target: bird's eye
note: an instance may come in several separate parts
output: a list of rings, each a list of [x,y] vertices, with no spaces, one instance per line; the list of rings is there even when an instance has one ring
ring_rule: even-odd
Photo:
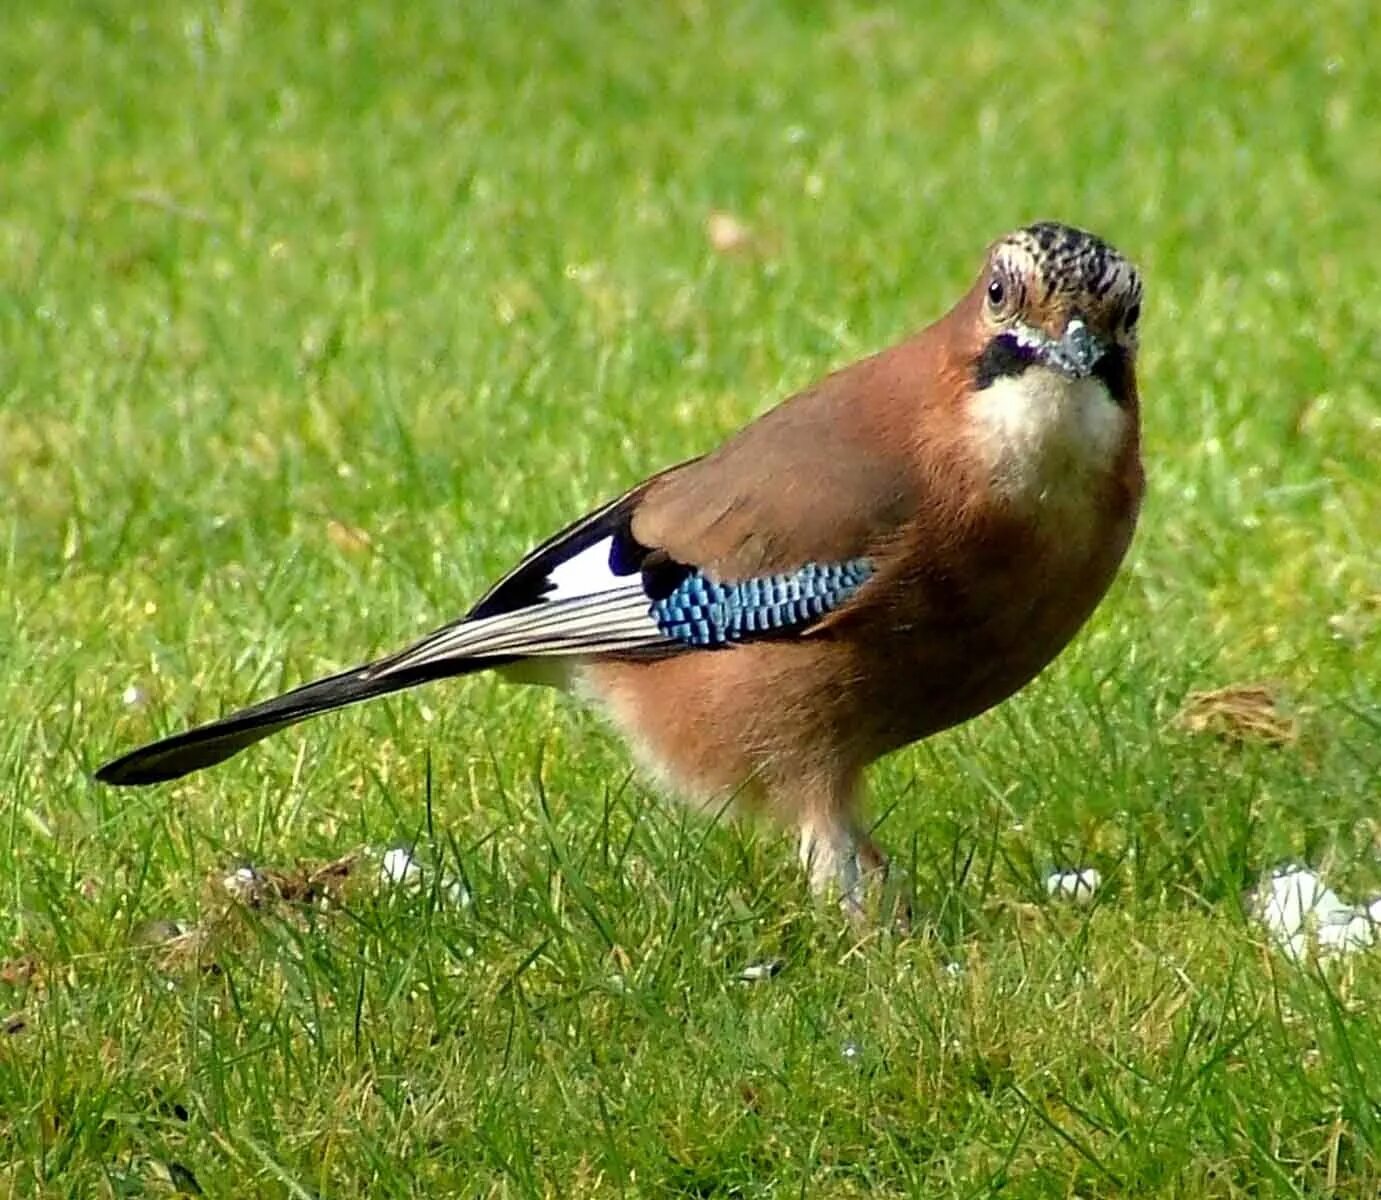
[[[1129,331],[1135,329],[1141,314],[1141,306],[1139,301],[1134,303],[1129,307],[1124,316],[1124,326]]]
[[[994,310],[1001,310],[1007,300],[1007,287],[1000,275],[994,275],[988,285],[986,294],[989,305]]]

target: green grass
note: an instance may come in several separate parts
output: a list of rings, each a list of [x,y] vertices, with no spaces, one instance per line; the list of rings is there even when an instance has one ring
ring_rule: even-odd
[[[1381,74],[1368,2],[1137,4],[848,6],[195,2],[146,5],[35,0],[0,13],[0,707],[0,1048],[0,1195],[9,1196],[951,1196],[1374,1196],[1381,1185],[1381,949],[1320,970],[1276,955],[1243,906],[1242,891],[1286,858],[1322,865],[1349,896],[1381,892],[1381,346],[1376,327]],[[1042,679],[1005,707],[878,767],[872,807],[916,890],[917,936],[859,938],[807,899],[785,838],[686,817],[655,795],[599,720],[571,703],[477,679],[336,715],[178,785],[133,793],[94,786],[92,767],[135,743],[396,645],[460,611],[531,543],[646,472],[704,449],[791,390],[935,317],[966,285],[990,237],[1044,215],[1099,229],[1141,263],[1148,285],[1142,364],[1150,496],[1129,566],[1086,633]],[[241,861],[283,870],[412,843],[428,875],[419,892],[381,890],[366,858],[333,904],[233,905],[217,881]],[[1299,723],[1288,745],[1191,735],[1173,719],[1190,691],[1264,679]],[[1041,879],[1051,865],[1096,865],[1109,881],[1090,910],[1047,904]],[[704,234],[712,210],[734,212],[756,235],[746,254],[716,255]],[[782,960],[771,983],[740,983],[743,966]],[[450,877],[467,881],[470,906],[446,898]]]

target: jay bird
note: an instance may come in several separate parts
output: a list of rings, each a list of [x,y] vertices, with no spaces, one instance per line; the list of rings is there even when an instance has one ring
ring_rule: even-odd
[[[671,789],[706,807],[732,802],[799,830],[802,861],[816,893],[837,891],[847,913],[859,914],[865,883],[887,863],[859,822],[864,768],[886,753],[973,717],[1021,689],[1063,649],[1103,597],[1129,545],[1143,487],[1135,361],[1142,286],[1137,269],[1103,239],[1063,224],[1040,221],[993,242],[975,283],[946,315],[901,343],[838,371],[762,416],[710,453],[662,471],[559,532],[530,553],[463,617],[402,650],[126,754],[100,768],[97,779],[116,785],[153,784],[216,764],[266,736],[317,714],[430,681],[494,668],[521,681],[557,683],[601,704],[645,764]]]

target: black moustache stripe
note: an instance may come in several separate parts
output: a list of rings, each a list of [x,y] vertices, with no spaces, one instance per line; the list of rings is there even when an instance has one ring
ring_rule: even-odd
[[[1001,378],[1018,376],[1039,359],[1036,350],[1017,341],[1013,334],[1003,333],[991,339],[973,362],[975,390],[983,390]],[[1092,375],[1104,384],[1114,402],[1125,408],[1128,398],[1125,374],[1126,352],[1121,346],[1114,345],[1106,350],[1093,368]]]
[[[1126,407],[1129,399],[1126,377],[1126,352],[1123,347],[1116,345],[1110,347],[1098,361],[1093,370],[1093,376],[1103,382],[1114,402],[1120,407]]]
[[[1003,333],[991,339],[974,362],[974,381],[977,390],[983,390],[1000,378],[1019,376],[1028,366],[1037,361],[1037,354],[1033,348],[1023,345],[1011,333]]]

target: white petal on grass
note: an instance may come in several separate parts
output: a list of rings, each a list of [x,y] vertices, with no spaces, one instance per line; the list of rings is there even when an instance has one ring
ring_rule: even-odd
[[[1278,946],[1288,959],[1294,962],[1301,962],[1307,957],[1309,945],[1308,936],[1301,931],[1284,938],[1277,939]]]
[[[1375,927],[1369,915],[1361,911],[1345,911],[1340,918],[1321,923],[1316,936],[1321,954],[1345,954],[1370,948],[1375,940]]]
[[[420,886],[422,878],[422,870],[408,850],[400,847],[394,847],[386,851],[382,857],[380,868],[380,879],[383,884],[413,888]]]
[[[1269,927],[1283,936],[1290,936],[1304,928],[1311,916],[1322,922],[1328,920],[1347,907],[1327,885],[1319,874],[1306,868],[1292,867],[1278,871],[1272,876],[1264,902],[1263,916]]]
[[[1069,901],[1082,906],[1091,903],[1102,882],[1100,872],[1092,868],[1085,868],[1065,871],[1053,871],[1046,877],[1046,888],[1048,896]]]
[[[422,887],[424,880],[423,867],[405,847],[395,847],[386,851],[381,857],[379,874],[380,882],[386,886],[417,890]],[[474,900],[459,876],[444,876],[441,882],[440,896],[447,902],[461,908],[469,907]]]
[[[1308,868],[1290,867],[1279,870],[1272,875],[1262,897],[1261,918],[1270,932],[1282,943],[1304,933],[1311,918],[1319,922],[1327,921],[1335,914],[1346,908],[1336,893],[1326,886],[1321,876]]]
[[[1364,907],[1347,904],[1325,882],[1320,874],[1308,868],[1294,865],[1277,869],[1257,894],[1257,916],[1284,954],[1294,962],[1306,958],[1312,937],[1320,955],[1343,955],[1370,948],[1375,943],[1377,918],[1381,915],[1381,902],[1374,901]]]

